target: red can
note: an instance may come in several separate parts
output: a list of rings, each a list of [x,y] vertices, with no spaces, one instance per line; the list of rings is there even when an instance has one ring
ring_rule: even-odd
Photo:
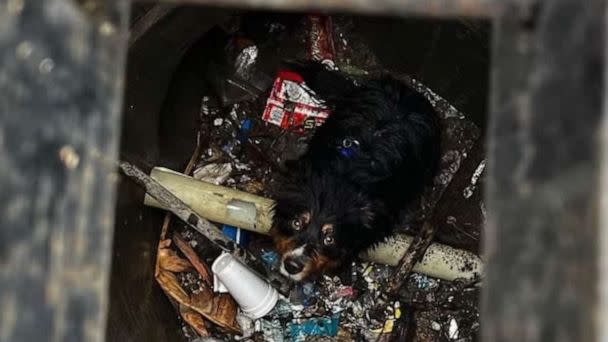
[[[332,21],[330,16],[318,15],[309,15],[310,30],[309,31],[307,49],[309,59],[319,61],[331,68],[335,68],[335,64],[336,52],[334,42],[334,35]]]

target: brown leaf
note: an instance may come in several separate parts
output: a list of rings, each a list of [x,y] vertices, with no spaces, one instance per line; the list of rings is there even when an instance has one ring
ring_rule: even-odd
[[[180,314],[184,321],[188,324],[202,337],[208,337],[209,335],[203,316],[189,307],[184,305],[180,304],[179,308]]]
[[[158,244],[157,251],[157,255],[155,265],[155,272],[154,274],[155,278],[158,278],[161,269],[160,264],[160,257],[162,249],[168,248],[171,244],[171,240],[169,239],[163,239],[162,236]],[[168,220],[166,216],[165,221]]]
[[[178,273],[188,271],[193,267],[189,261],[179,257],[173,250],[167,248],[163,248],[158,250],[158,259],[159,267],[165,270]]]
[[[214,323],[233,333],[242,333],[236,319],[238,306],[232,297],[227,294],[215,294],[209,289],[204,289],[203,291],[192,295],[191,307],[198,312]]]
[[[216,294],[209,288],[203,288],[201,292],[194,294],[190,298],[181,286],[175,275],[169,271],[161,270],[156,278],[158,283],[166,294],[180,304],[188,307],[199,313],[212,322],[232,333],[240,334],[241,330],[236,320],[237,311],[238,307],[233,298],[227,294]]]
[[[190,306],[190,299],[188,295],[180,285],[178,280],[174,274],[168,271],[161,270],[156,278],[156,279],[159,284],[165,293],[169,296],[174,299],[179,303],[185,305]]]
[[[207,265],[200,259],[196,253],[189,244],[184,241],[177,233],[173,237],[174,242],[177,247],[186,257],[201,276],[203,280],[207,285],[212,286],[212,280],[211,273]]]
[[[159,241],[158,247],[159,249],[168,248],[171,244],[172,243],[171,239],[167,239]]]

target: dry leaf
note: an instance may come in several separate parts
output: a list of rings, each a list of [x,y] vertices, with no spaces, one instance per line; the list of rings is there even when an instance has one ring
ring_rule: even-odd
[[[209,333],[206,326],[205,321],[202,315],[190,308],[184,305],[180,304],[179,307],[180,314],[184,321],[188,324],[202,337],[208,337]]]
[[[170,272],[161,269],[156,279],[159,284],[166,294],[175,299],[178,303],[190,306],[190,299],[188,295],[180,285],[178,280],[175,275]]]
[[[177,233],[173,237],[176,246],[186,257],[201,276],[203,280],[207,285],[212,286],[212,280],[211,273],[207,265],[200,259],[196,253],[189,244],[184,241]]]
[[[163,248],[158,250],[157,260],[159,267],[165,270],[177,273],[188,271],[193,267],[189,261],[179,257],[173,250],[167,248]]]
[[[205,318],[232,333],[240,334],[241,330],[236,321],[237,309],[237,305],[233,298],[227,294],[214,294],[210,288],[204,288],[197,294],[193,294],[191,299],[180,285],[175,275],[162,269],[157,277],[157,281],[166,294],[177,302],[194,310],[204,316]]]
[[[161,251],[164,249],[169,247],[172,241],[169,239],[162,239],[162,237],[158,244],[157,251],[157,255],[155,265],[155,272],[154,274],[155,278],[158,278],[161,268],[160,263],[160,259]],[[167,221],[167,218],[164,220]]]
[[[158,247],[159,249],[168,248],[171,244],[171,239],[167,239],[159,241]]]
[[[192,308],[217,325],[230,331],[230,332],[240,334],[241,332],[240,328],[236,320],[237,310],[238,308],[236,303],[230,295],[226,294],[216,294],[207,288],[200,292],[192,295],[191,306]]]

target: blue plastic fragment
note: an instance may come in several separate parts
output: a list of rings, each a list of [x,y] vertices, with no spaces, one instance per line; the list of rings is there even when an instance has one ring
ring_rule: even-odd
[[[274,251],[271,250],[267,251],[263,251],[261,255],[261,257],[264,263],[272,269],[278,269],[279,265],[279,254]]]
[[[247,118],[243,120],[242,119],[238,136],[238,140],[243,144],[248,139],[250,131],[251,131],[253,124],[252,120],[248,118]]]
[[[317,301],[316,293],[316,289],[314,283],[306,283],[302,284],[297,284],[292,290],[289,297],[291,302],[296,305],[303,305],[304,307],[308,307],[315,304]]]
[[[339,317],[337,316],[329,317],[311,318],[299,323],[289,322],[287,329],[289,335],[293,341],[305,341],[308,336],[320,336],[331,337],[336,336],[338,331]]]
[[[237,228],[233,226],[225,225],[223,225],[222,228],[223,233],[229,238],[234,241],[238,244],[243,247],[246,247],[249,241],[249,236],[247,231]]]
[[[436,285],[435,281],[429,278],[425,275],[423,274],[413,273],[411,277],[414,281],[418,289],[427,289],[436,287]]]

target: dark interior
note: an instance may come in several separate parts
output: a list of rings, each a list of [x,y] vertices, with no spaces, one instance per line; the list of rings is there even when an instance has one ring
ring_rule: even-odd
[[[201,94],[209,88],[203,76],[203,68],[215,58],[213,52],[222,46],[214,46],[214,28],[230,26],[236,17],[248,14],[251,24],[251,36],[255,38],[255,20],[272,17],[280,21],[297,23],[298,14],[257,12],[246,14],[241,10],[203,7],[180,7],[165,16],[129,47],[125,86],[120,156],[147,170],[158,165],[180,170],[186,166],[195,144],[197,126],[193,124],[199,116]],[[383,67],[392,71],[407,74],[419,80],[449,101],[479,127],[481,135],[461,169],[468,176],[455,178],[438,207],[436,216],[448,216],[457,210],[472,227],[464,227],[466,237],[448,227],[440,229],[438,239],[442,242],[479,252],[479,236],[482,224],[478,197],[470,201],[448,201],[459,191],[456,182],[467,183],[471,173],[484,157],[483,138],[486,124],[489,72],[490,26],[488,22],[469,20],[435,20],[405,18],[354,16],[352,20],[353,30],[371,49]],[[157,243],[164,212],[142,206],[143,190],[123,177],[119,182],[115,227],[107,335],[108,341],[178,341],[183,338],[175,311],[152,277]],[[135,4],[132,13],[132,23],[136,22],[151,6]],[[270,56],[263,61],[271,70],[282,56]],[[291,53],[288,47],[281,51],[287,56]]]

